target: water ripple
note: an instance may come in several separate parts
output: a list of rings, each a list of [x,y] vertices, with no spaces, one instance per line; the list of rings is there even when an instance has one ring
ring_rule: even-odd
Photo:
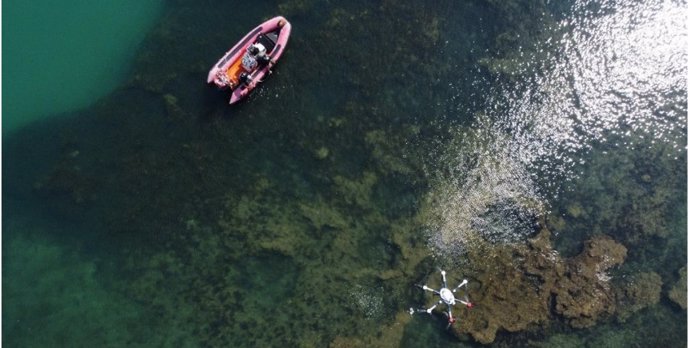
[[[686,6],[683,2],[664,0],[640,1],[603,0],[575,2],[568,17],[547,29],[548,34],[530,48],[518,48],[519,52],[508,65],[516,67],[518,78],[498,85],[485,111],[477,117],[470,130],[459,130],[454,141],[447,145],[441,163],[429,175],[438,179],[428,202],[432,206],[429,221],[432,249],[444,253],[462,251],[473,238],[510,242],[528,234],[532,230],[534,216],[542,215],[561,190],[578,177],[576,167],[586,162],[587,155],[597,144],[630,149],[642,146],[654,146],[657,142],[671,143],[677,152],[668,156],[676,156],[686,150],[687,96],[687,62]]]

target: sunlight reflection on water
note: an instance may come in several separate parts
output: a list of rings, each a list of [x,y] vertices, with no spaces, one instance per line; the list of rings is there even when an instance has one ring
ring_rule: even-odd
[[[560,42],[561,51],[552,68],[553,73],[537,80],[537,89],[545,96],[545,100],[534,107],[529,105],[523,113],[534,113],[541,127],[534,130],[546,135],[550,143],[559,147],[587,148],[595,141],[606,141],[607,134],[615,135],[622,131],[625,136],[641,130],[647,136],[665,141],[682,143],[684,138],[685,114],[687,59],[686,54],[687,40],[685,26],[685,5],[671,1],[606,1],[593,11],[594,4],[590,1],[580,1],[575,6],[575,15],[569,20],[560,24],[566,31]],[[554,128],[548,125],[549,120],[559,120]],[[576,142],[571,135],[574,130],[579,134]]]
[[[442,174],[431,199],[434,211],[430,220],[431,246],[437,253],[461,253],[469,242],[481,235],[484,240],[510,242],[523,238],[533,230],[533,217],[542,215],[567,182],[577,179],[576,166],[585,162],[587,154],[597,142],[630,149],[640,146],[653,146],[657,142],[670,143],[680,153],[685,150],[687,52],[686,11],[685,4],[677,1],[604,1],[577,1],[571,10],[572,14],[549,30],[550,36],[541,40],[531,49],[522,49],[512,63],[518,67],[520,80],[498,89],[483,116],[478,116],[469,133],[463,131],[448,147],[444,158],[449,174]],[[496,207],[507,211],[496,214]]]

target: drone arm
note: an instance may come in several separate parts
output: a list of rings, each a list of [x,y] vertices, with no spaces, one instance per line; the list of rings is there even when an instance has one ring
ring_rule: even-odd
[[[462,287],[467,285],[468,283],[467,279],[463,279],[463,281],[456,287],[451,291],[455,292]]]
[[[425,285],[421,286],[420,288],[426,291],[429,291],[435,294],[440,295],[440,292]]]
[[[468,308],[472,309],[474,305],[467,299],[467,296],[465,296],[465,300],[457,299],[455,300],[463,304]],[[462,287],[467,285],[468,283],[467,279],[464,279],[461,284],[460,284],[455,288],[452,290],[454,294],[458,289],[459,289]]]
[[[472,309],[474,306],[474,304],[468,301],[465,301],[457,299],[455,300],[465,305],[467,308]]]
[[[443,287],[443,288],[447,288],[448,286],[447,287],[446,272],[443,270],[441,270],[442,279],[443,285],[442,283]]]
[[[422,308],[418,309],[410,308],[409,311],[410,315],[412,315],[416,313],[424,313],[431,314],[434,309],[439,305],[443,303],[444,302],[440,301],[427,309]]]
[[[453,307],[450,305],[447,306],[446,314],[448,318],[448,324],[445,329],[449,329],[455,322],[457,320],[453,317],[451,308]]]
[[[435,304],[431,307],[425,310],[428,314],[431,314],[433,310],[434,309],[439,305],[443,303],[443,301],[437,301],[439,302]]]

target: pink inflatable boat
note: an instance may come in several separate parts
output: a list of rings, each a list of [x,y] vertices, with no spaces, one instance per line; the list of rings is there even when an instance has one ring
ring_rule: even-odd
[[[291,31],[291,25],[283,16],[278,16],[263,23],[251,31],[222,57],[209,72],[207,82],[215,84],[218,88],[231,90],[230,104],[235,103],[245,97],[260,83],[283,53]]]

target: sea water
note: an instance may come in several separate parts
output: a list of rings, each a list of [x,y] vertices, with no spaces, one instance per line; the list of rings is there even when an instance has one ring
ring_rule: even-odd
[[[62,1],[12,1],[3,3],[3,106],[2,125],[4,134],[41,119],[87,107],[123,83],[131,66],[131,61],[137,49],[160,14],[162,1],[158,0],[134,1],[100,2],[78,0]]]
[[[550,347],[581,346],[682,345],[685,340],[685,312],[665,296],[686,263],[686,87],[678,76],[687,76],[683,2],[659,0],[649,1],[470,2],[442,1],[434,3],[356,1],[337,3],[287,1],[254,3],[169,1],[165,16],[138,51],[126,84],[93,106],[52,121],[36,122],[3,139],[3,342],[15,346],[430,346],[468,346],[446,331],[443,316],[408,318],[406,309],[432,301],[413,286],[446,265],[454,282],[464,277],[463,256],[477,236],[496,246],[524,243],[534,233],[534,218],[547,219],[556,251],[565,257],[579,254],[584,240],[601,233],[625,242],[630,251],[623,268],[610,276],[615,281],[640,270],[657,272],[665,281],[661,301],[638,312],[625,322],[602,317],[592,329],[576,330],[565,325],[497,335],[501,345]],[[258,23],[277,14],[285,15],[294,26],[287,50],[269,78],[244,102],[228,108],[226,95],[204,85],[208,68],[238,39]],[[243,8],[235,22],[224,19]],[[469,298],[479,297],[475,280]],[[460,312],[460,327],[471,313]]]
[[[438,226],[434,239],[440,252],[447,253],[467,239],[464,234],[472,223],[490,238],[510,241],[529,233],[531,223],[524,215],[542,215],[558,198],[559,193],[575,189],[572,184],[582,175],[582,166],[589,161],[593,147],[628,150],[632,153],[666,143],[671,150],[664,156],[676,161],[686,152],[685,83],[687,35],[684,31],[686,17],[679,4],[669,1],[644,3],[620,1],[575,1],[568,17],[551,22],[550,32],[529,46],[519,47],[515,56],[507,60],[496,59],[493,69],[520,75],[520,81],[495,84],[483,117],[476,118],[472,130],[455,135],[459,144],[444,149],[443,162],[451,174],[441,180],[449,182],[451,189],[443,186],[446,210],[442,219],[447,226]],[[533,201],[524,212],[512,205],[517,201]],[[485,216],[480,217],[497,202],[509,202]]]

